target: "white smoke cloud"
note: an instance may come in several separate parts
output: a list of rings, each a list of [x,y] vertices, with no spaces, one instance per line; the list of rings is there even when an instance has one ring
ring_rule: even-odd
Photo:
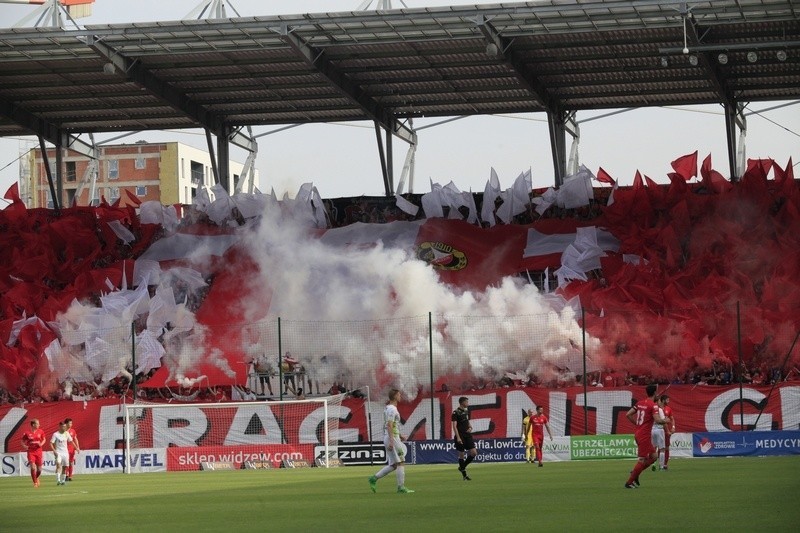
[[[263,287],[269,287],[271,301],[267,321],[282,317],[281,342],[302,363],[309,375],[326,384],[345,381],[351,386],[385,387],[390,383],[412,396],[429,384],[431,349],[428,336],[428,312],[433,314],[433,367],[435,377],[466,374],[494,380],[508,372],[522,371],[549,378],[565,367],[580,370],[582,334],[573,307],[539,292],[535,286],[510,277],[482,292],[461,290],[442,283],[432,266],[414,258],[409,250],[386,248],[379,242],[372,246],[332,246],[310,235],[307,229],[268,212],[247,246],[262,272],[250,285],[251,294],[242,304],[257,307],[249,312],[253,316],[263,315]],[[251,359],[261,353],[276,359],[277,333],[268,325],[264,331],[245,337],[243,349]],[[600,343],[590,339],[589,353]],[[535,335],[531,335],[531,325],[538,327]]]
[[[53,350],[52,359],[69,360],[69,365],[53,365],[61,380],[91,377],[102,385],[119,374],[130,376],[130,321],[144,318],[147,334],[136,342],[150,369],[160,355],[172,378],[184,386],[203,385],[206,376],[194,377],[200,364],[211,362],[232,378],[235,366],[265,355],[277,364],[278,345],[299,360],[309,378],[320,383],[323,392],[334,382],[352,388],[366,385],[374,388],[397,387],[410,397],[429,385],[431,364],[437,379],[446,376],[496,380],[508,373],[534,375],[547,380],[568,367],[574,371],[581,369],[581,331],[574,308],[559,298],[541,294],[535,286],[520,279],[506,278],[484,291],[467,291],[442,283],[432,266],[415,258],[408,246],[420,224],[398,225],[387,245],[356,239],[349,246],[334,239],[319,239],[314,218],[298,201],[286,203],[267,197],[260,221],[251,220],[228,239],[225,250],[234,242],[251,255],[259,270],[240,278],[242,316],[252,324],[241,326],[241,345],[225,347],[225,354],[208,342],[214,325],[202,326],[187,305],[188,297],[206,285],[200,272],[213,272],[211,258],[225,252],[212,246],[213,237],[188,248],[190,264],[197,270],[177,266],[160,272],[156,260],[140,265],[138,281],[159,282],[152,296],[143,284],[131,290],[121,289],[104,296],[99,307],[75,301],[53,326],[60,334],[63,351]],[[284,323],[279,340],[275,325],[279,316]],[[153,346],[154,338],[164,346],[163,355]],[[432,343],[429,337],[428,313],[432,314]],[[600,342],[589,338],[589,354]]]

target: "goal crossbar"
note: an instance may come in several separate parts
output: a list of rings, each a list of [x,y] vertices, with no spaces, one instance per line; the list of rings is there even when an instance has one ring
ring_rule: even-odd
[[[312,465],[317,457],[319,466],[328,467],[332,455],[331,434],[337,434],[344,394],[332,396],[300,400],[224,402],[220,403],[154,403],[140,402],[124,405],[125,472],[132,473],[137,472],[131,465],[131,458],[138,449],[166,449],[167,470],[197,470],[206,465],[210,468],[226,463],[225,468],[244,468],[245,464],[257,463],[268,467]]]

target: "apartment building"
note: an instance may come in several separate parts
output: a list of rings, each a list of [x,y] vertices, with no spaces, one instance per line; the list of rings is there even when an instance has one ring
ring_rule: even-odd
[[[159,201],[163,204],[191,204],[200,187],[214,185],[214,179],[210,153],[178,142],[152,143],[140,141],[135,143],[104,146],[99,147],[99,156],[94,169],[90,169],[91,159],[78,153],[68,151],[63,158],[63,196],[61,205],[98,205],[102,196],[109,204],[122,197],[122,203],[128,203],[126,190],[143,202],[153,200]],[[53,207],[44,161],[38,148],[27,153],[27,175],[20,176],[20,195],[28,207]],[[230,172],[234,184],[238,183],[244,164],[230,161]],[[55,165],[55,150],[51,148],[47,150],[50,164]],[[253,187],[258,187],[258,172],[255,172]],[[92,188],[92,174],[94,170],[97,174]],[[242,191],[249,192],[249,185],[245,185]]]

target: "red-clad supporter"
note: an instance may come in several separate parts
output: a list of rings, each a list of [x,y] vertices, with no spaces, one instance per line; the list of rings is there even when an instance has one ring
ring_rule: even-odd
[[[656,461],[657,455],[651,439],[652,428],[654,423],[664,424],[666,421],[659,415],[659,407],[655,401],[657,385],[651,384],[646,387],[647,398],[640,401],[626,413],[626,417],[635,425],[635,438],[638,449],[638,460],[624,487],[630,489],[639,487],[639,474]]]
[[[39,428],[39,419],[32,419],[30,423],[31,429],[22,434],[22,441],[27,450],[27,458],[34,487],[39,487],[39,478],[42,472],[43,456],[43,447],[46,442],[46,437],[44,431]]]
[[[73,469],[75,462],[75,457],[79,449],[79,444],[77,432],[73,427],[73,422],[71,418],[68,418],[64,420],[67,430],[67,431],[71,438],[71,441],[68,441],[67,446],[69,457],[65,481],[72,482]]]

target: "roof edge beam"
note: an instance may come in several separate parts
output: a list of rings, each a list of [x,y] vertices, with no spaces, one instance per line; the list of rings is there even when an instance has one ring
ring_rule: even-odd
[[[66,133],[57,125],[27,110],[13,102],[0,98],[0,115],[7,118],[16,124],[54,145],[59,145],[94,160],[95,154],[93,147],[76,137]]]
[[[109,73],[104,67],[104,72],[111,74],[120,73],[128,79],[143,88],[169,105],[187,116],[218,136],[224,132],[224,125],[222,117],[210,111],[195,101],[188,95],[171,84],[165,81],[146,68],[137,60],[133,60],[121,54],[117,50],[106,44],[98,36],[90,36],[87,40],[87,45],[107,60],[114,68],[109,67]]]
[[[327,79],[336,90],[360,107],[365,114],[372,120],[388,131],[410,144],[416,144],[416,134],[395,118],[392,112],[365,94],[363,90],[351,80],[326,57],[324,50],[318,50],[294,34],[292,28],[282,24],[277,30],[282,40],[299,56],[310,66],[315,69]]]

